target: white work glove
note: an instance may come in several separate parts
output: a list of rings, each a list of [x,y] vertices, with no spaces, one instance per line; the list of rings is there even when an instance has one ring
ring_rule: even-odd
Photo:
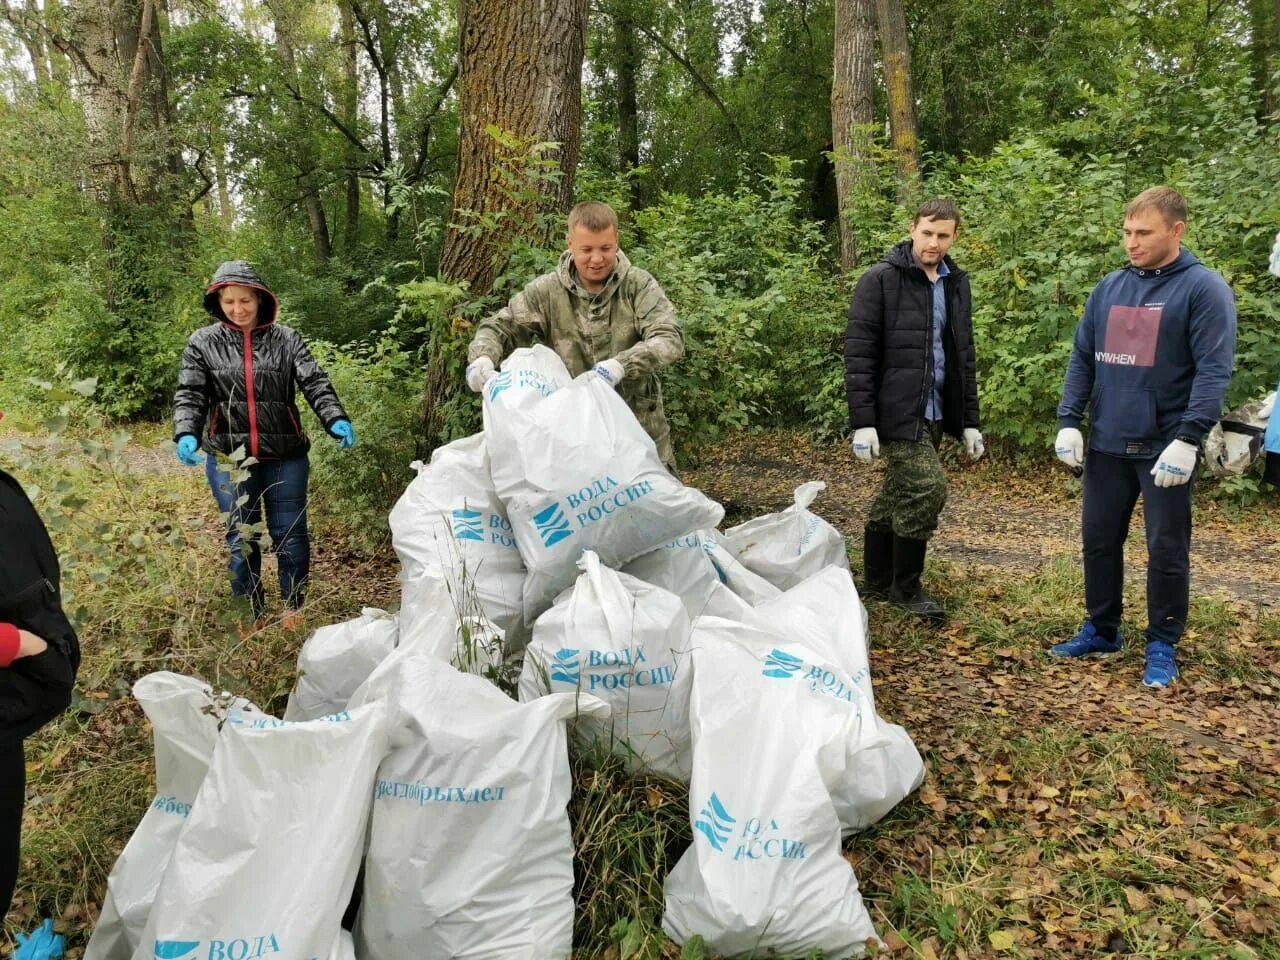
[[[1188,483],[1195,472],[1198,448],[1190,443],[1178,439],[1171,442],[1161,454],[1156,464],[1150,472],[1155,478],[1156,486],[1162,488],[1178,486]]]
[[[1280,278],[1280,233],[1278,233],[1269,260],[1269,272]]]
[[[855,458],[861,461],[870,463],[880,452],[880,444],[876,427],[866,427],[855,430],[852,438],[851,445],[852,452]]]
[[[1078,472],[1083,469],[1084,457],[1084,439],[1080,430],[1076,428],[1061,428],[1055,441],[1055,452],[1058,458],[1074,472]]]
[[[488,356],[480,356],[469,364],[466,369],[465,378],[467,386],[474,392],[481,392],[490,379],[497,375],[493,361]]]
[[[606,383],[615,388],[620,385],[625,375],[625,370],[622,363],[615,358],[611,358],[596,364],[591,371],[601,377]]]
[[[965,428],[963,431],[963,437],[965,449],[971,460],[976,461],[982,458],[985,452],[985,447],[982,435],[979,430],[972,428]]]
[[[1272,411],[1276,397],[1276,392],[1272,390],[1264,399],[1261,406],[1258,411],[1257,418],[1264,421],[1268,421]]]

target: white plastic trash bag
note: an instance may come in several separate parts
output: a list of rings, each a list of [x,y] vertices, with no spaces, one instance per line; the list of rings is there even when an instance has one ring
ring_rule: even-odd
[[[857,736],[858,715],[844,698],[850,690],[809,684],[795,664],[812,656],[805,648],[786,643],[780,636],[727,620],[707,617],[696,620],[692,645],[693,676],[690,707],[693,741],[690,813],[695,838],[666,880],[663,930],[678,944],[700,934],[710,951],[726,956],[778,954],[805,955],[816,948],[833,960],[864,954],[867,942],[877,938],[859,892],[856,876],[841,852],[841,825],[829,793],[849,774],[844,745]]]
[[[100,916],[85,951],[85,960],[128,960],[138,946],[163,874],[207,770],[217,737],[219,722],[229,709],[248,714],[258,710],[247,701],[227,694],[215,696],[211,687],[202,680],[169,672],[154,672],[137,680],[132,690],[153,728],[157,793],[112,869]]]
[[[821,481],[812,481],[795,488],[793,505],[777,513],[761,516],[729,529],[723,535],[722,542],[746,567],[782,589],[788,589],[827,566],[850,568],[844,539],[838,530],[808,509],[826,485]]]
[[[573,844],[567,812],[571,783],[565,724],[576,713],[604,717],[609,707],[593,697],[560,694],[518,705],[491,684],[426,656],[398,654],[374,675],[359,696],[384,697],[399,717],[392,749],[378,769],[356,942],[361,960],[418,960],[422,958],[483,958],[487,960],[567,960],[571,955],[573,918]]]
[[[428,614],[416,600],[422,578],[437,579],[449,585],[455,607],[474,607],[506,635],[522,621],[523,564],[503,505],[495,493],[483,434],[475,434],[435,450],[428,465],[415,460],[416,475],[389,514],[393,545],[402,564],[401,580],[404,591],[401,609],[401,630],[408,635],[415,633],[417,619]]]
[[[714,586],[723,582],[710,556],[712,531],[700,531],[683,536],[632,560],[622,568],[622,572],[680,596],[691,618],[704,614]]]
[[[503,363],[503,373],[491,380],[484,393],[485,438],[495,487],[506,508],[527,573],[524,585],[525,622],[531,624],[576,577],[576,560],[585,549],[595,550],[606,564],[615,567],[695,531],[717,525],[724,509],[694,488],[683,486],[661,463],[654,443],[616,391],[590,372],[557,389],[519,388],[528,370],[538,384],[548,379],[533,364],[550,365],[546,355],[559,362],[549,349],[542,346],[514,351]]]
[[[376,608],[364,608],[359,617],[342,623],[320,627],[304,643],[298,659],[298,680],[289,698],[284,717],[288,721],[310,720],[339,712],[346,708],[351,696],[377,666],[396,646],[398,634],[398,617]]]
[[[777,596],[782,592],[780,588],[747,568],[738,559],[721,541],[723,535],[713,530],[707,538],[707,553],[722,583],[749,604],[753,606]]]
[[[514,650],[508,648],[505,633],[487,618],[479,607],[465,596],[460,597],[445,580],[427,576],[403,583],[403,603],[415,609],[410,629],[400,633],[398,649],[431,656],[450,663],[462,671],[490,677],[495,677],[509,658],[518,661],[523,642]],[[528,633],[521,623],[516,626],[519,636]]]
[[[341,919],[352,894],[371,807],[375,772],[387,748],[387,710],[381,702],[371,702],[334,716],[296,723],[258,716],[230,717],[221,732],[209,770],[164,876],[135,960],[235,960],[311,958],[328,955],[338,939]]]
[[[627,759],[632,769],[645,770],[687,782],[690,762],[688,705],[689,677],[685,664],[691,622],[679,596],[605,566],[594,552],[588,550],[581,559],[582,572],[572,589],[564,593],[536,622],[520,678],[519,699],[529,702],[547,693],[587,693],[603,699],[612,708],[608,720],[580,719],[574,731],[586,745],[600,746]]]

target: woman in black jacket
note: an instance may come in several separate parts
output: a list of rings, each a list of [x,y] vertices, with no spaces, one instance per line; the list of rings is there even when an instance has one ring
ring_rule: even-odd
[[[66,709],[80,660],[77,637],[61,607],[59,563],[43,523],[16,479],[0,469],[0,601],[0,920],[7,913],[17,879],[21,827],[25,796],[24,739]]]
[[[231,260],[220,265],[205,291],[203,305],[215,322],[192,333],[183,353],[174,404],[174,436],[181,462],[193,466],[203,465],[219,509],[226,515],[232,595],[249,599],[254,620],[260,622],[266,606],[261,579],[261,556],[256,536],[245,529],[261,524],[265,505],[266,525],[277,555],[285,613],[281,623],[288,628],[299,626],[309,569],[310,549],[306,513],[310,442],[302,429],[294,392],[299,389],[329,434],[345,449],[355,445],[355,432],[328,378],[297,332],[276,322],[278,309],[276,297],[247,262]],[[239,459],[248,476],[237,485],[217,463],[217,455]]]

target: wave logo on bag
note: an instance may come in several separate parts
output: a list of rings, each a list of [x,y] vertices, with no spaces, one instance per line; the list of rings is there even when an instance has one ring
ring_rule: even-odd
[[[203,960],[258,960],[271,954],[277,954],[282,951],[274,932],[247,938],[215,939],[208,941],[209,947]],[[155,960],[182,960],[190,955],[195,960],[194,953],[204,941],[155,940],[154,951]]]
[[[489,400],[492,402],[503,392],[508,389],[513,385],[513,374],[509,371],[500,372],[490,380],[489,387]]]
[[[776,679],[801,679],[807,683],[810,690],[820,695],[829,696],[853,705],[856,713],[861,716],[860,695],[856,685],[869,674],[869,668],[863,667],[852,678],[820,665],[809,664],[807,673],[802,673],[807,664],[802,659],[775,648],[765,659],[762,675]]]
[[[481,511],[459,509],[452,511],[451,529],[456,540],[484,542],[483,517]]]
[[[552,681],[570,684],[576,687],[580,682],[579,649],[564,648],[557,651],[554,655],[549,675]]]
[[[558,501],[554,501],[549,505],[533,515],[532,519],[544,544],[548,548],[571,536],[572,532],[566,517],[560,506]]]
[[[723,852],[726,844],[730,838],[736,819],[729,814],[716,794],[712,792],[707,803],[702,809],[694,823],[694,828],[705,836],[716,851]]]
[[[766,658],[763,675],[772,678],[789,679],[795,676],[804,666],[804,661],[790,654],[774,648]]]

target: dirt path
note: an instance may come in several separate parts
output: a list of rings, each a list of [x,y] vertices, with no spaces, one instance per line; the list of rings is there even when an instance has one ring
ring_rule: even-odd
[[[995,463],[949,467],[950,495],[934,545],[936,553],[961,565],[1005,569],[1024,574],[1064,558],[1075,563],[1079,559],[1080,509],[1078,486],[1056,469],[1040,479],[1012,476]],[[682,478],[726,504],[726,525],[790,504],[793,489],[805,480],[825,479],[828,490],[813,508],[856,542],[882,474],[882,466],[855,467],[845,445],[814,445],[803,437],[766,434],[739,438],[716,448],[700,465],[682,472]],[[1232,521],[1214,504],[1198,509],[1192,552],[1192,591],[1198,594],[1221,594],[1242,602],[1280,606],[1280,535],[1275,526],[1250,534],[1250,520]],[[1128,546],[1128,577],[1139,584],[1145,576],[1145,552],[1140,509],[1132,524]]]

